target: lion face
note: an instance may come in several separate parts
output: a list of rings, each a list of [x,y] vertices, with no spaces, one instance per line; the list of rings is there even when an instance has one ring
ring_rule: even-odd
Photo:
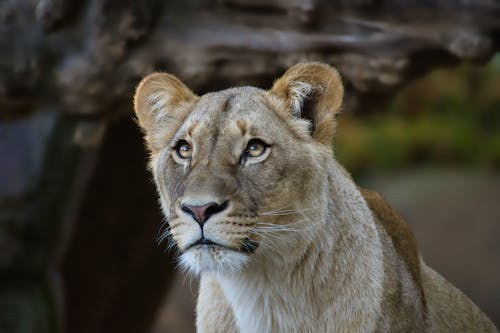
[[[136,92],[135,106],[139,121],[145,131],[146,141],[151,152],[150,164],[165,215],[169,224],[168,230],[181,253],[180,264],[194,273],[213,271],[222,273],[237,271],[254,263],[261,264],[272,258],[284,258],[314,227],[314,221],[319,219],[325,203],[316,199],[322,187],[325,167],[331,154],[330,139],[324,137],[334,131],[333,115],[338,109],[338,102],[320,117],[319,109],[328,88],[306,76],[300,70],[301,77],[292,80],[286,76],[276,82],[275,86],[270,92],[250,87],[234,88],[197,97],[176,79],[168,74],[153,74],[140,84]],[[338,80],[338,75],[328,66],[316,64],[306,64],[327,73],[330,84],[332,77]],[[304,100],[314,94],[316,101],[306,118]],[[331,129],[323,124],[325,120],[330,122]]]
[[[253,88],[239,88],[206,95],[202,97],[195,103],[191,112],[169,142],[152,161],[153,173],[163,201],[169,203],[166,207],[170,225],[170,232],[182,254],[181,259],[183,264],[195,271],[238,269],[258,249],[274,242],[271,233],[264,233],[274,225],[292,224],[298,217],[291,214],[282,219],[272,213],[289,212],[302,206],[304,193],[310,192],[314,166],[314,142],[309,135],[302,135],[290,129],[271,108],[264,91]],[[308,123],[295,124],[303,133],[307,133]]]

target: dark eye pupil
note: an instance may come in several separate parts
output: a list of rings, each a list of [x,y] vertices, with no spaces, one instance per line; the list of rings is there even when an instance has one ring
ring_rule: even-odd
[[[246,150],[244,154],[245,157],[258,157],[262,155],[263,155],[266,150],[267,146],[265,143],[260,140],[256,139],[249,141]]]
[[[177,155],[181,158],[186,159],[191,157],[192,148],[190,144],[182,140],[182,141],[179,142],[175,149],[177,153]]]

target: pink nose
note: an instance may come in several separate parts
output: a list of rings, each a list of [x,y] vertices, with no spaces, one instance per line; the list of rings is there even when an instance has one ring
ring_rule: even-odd
[[[202,226],[211,216],[216,214],[226,209],[228,205],[228,201],[226,201],[220,205],[214,202],[211,202],[204,205],[195,205],[181,204],[181,210],[189,214]]]

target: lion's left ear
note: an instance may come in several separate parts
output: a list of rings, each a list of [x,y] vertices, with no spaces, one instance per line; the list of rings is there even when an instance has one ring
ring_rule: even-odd
[[[340,75],[335,68],[325,64],[312,62],[310,63],[301,63],[294,66],[287,70],[285,74],[275,82],[270,92],[280,98],[285,100],[286,104],[290,111],[294,116],[307,119],[312,122],[312,135],[314,139],[326,145],[331,145],[335,132],[335,116],[340,110],[344,91]]]
[[[199,98],[195,94],[176,77],[167,73],[153,73],[142,80],[136,89],[134,100],[134,109],[137,116],[138,122],[144,132],[147,145],[150,151],[154,153],[164,146],[182,124],[190,111],[190,106]]]

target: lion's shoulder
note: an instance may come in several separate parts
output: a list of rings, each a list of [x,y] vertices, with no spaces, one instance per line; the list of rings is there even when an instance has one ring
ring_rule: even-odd
[[[362,188],[359,188],[363,196],[374,216],[375,220],[383,229],[391,239],[394,247],[398,255],[406,264],[414,280],[421,289],[422,287],[422,281],[420,271],[420,259],[416,239],[410,227],[403,219],[387,202],[380,194],[374,191]]]

